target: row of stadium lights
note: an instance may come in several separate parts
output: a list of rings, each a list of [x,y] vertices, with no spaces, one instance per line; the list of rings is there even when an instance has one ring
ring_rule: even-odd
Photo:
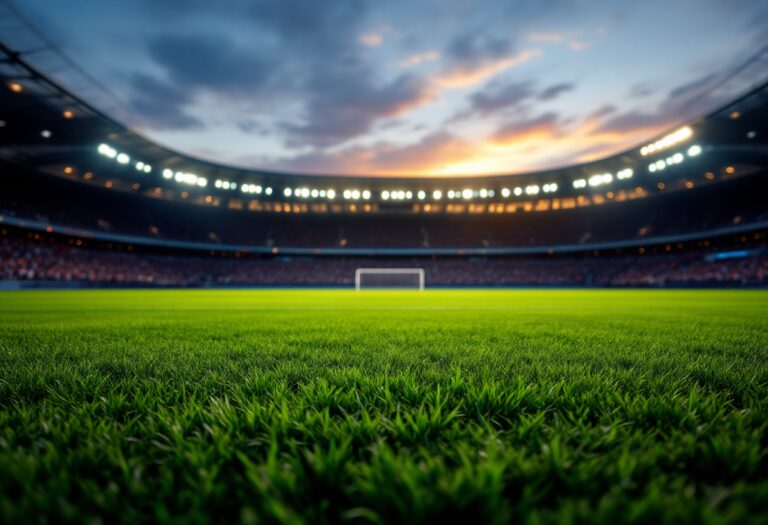
[[[492,189],[475,190],[467,188],[462,190],[431,190],[431,199],[437,201],[446,198],[450,200],[461,200],[496,198],[496,191]],[[632,168],[625,168],[615,174],[607,173],[593,175],[588,178],[577,179],[572,182],[573,188],[599,187],[611,183],[615,180],[626,180],[632,178],[634,174]],[[536,184],[511,188],[501,188],[500,195],[504,198],[523,195],[534,196],[542,193],[549,194],[558,191],[558,184],[553,182],[540,185]],[[288,187],[283,189],[283,196],[287,198],[311,199],[323,199],[334,200],[338,193],[333,189],[311,189],[306,187],[292,188]],[[164,179],[203,188],[207,186],[208,180],[192,173],[164,169],[162,175]],[[383,190],[379,194],[382,201],[409,201],[416,197],[419,201],[427,200],[428,193],[422,190],[415,192],[408,190]],[[121,164],[128,164],[132,161],[129,155],[120,152],[105,143],[98,146],[98,152],[104,156],[114,159]],[[679,152],[665,159],[658,160],[648,166],[649,172],[655,172],[684,161],[684,155]],[[678,141],[685,140],[690,134],[681,132],[691,128],[684,128],[665,137],[654,143],[654,152],[673,144],[671,137]],[[369,190],[347,189],[340,193],[344,200],[354,201],[371,199],[373,193]],[[239,186],[242,193],[271,196],[274,188],[253,184],[243,184]],[[215,188],[234,191],[238,189],[238,183],[218,178],[214,184]],[[152,168],[149,164],[139,161],[134,164],[138,172],[150,173]],[[703,151],[697,144],[687,150],[688,157],[695,157]]]
[[[322,198],[334,201],[337,195],[335,189],[311,189],[306,187],[294,188],[286,187],[283,191],[283,195],[288,198]],[[501,189],[501,196],[506,198],[512,195],[519,196],[523,194],[529,195],[536,195],[543,191],[545,193],[555,193],[559,187],[555,182],[542,185],[529,185],[524,187],[506,188]],[[205,188],[208,183],[207,179],[192,173],[164,169],[161,176],[167,180],[174,180],[179,183]],[[462,190],[448,190],[444,195],[449,199],[460,199],[469,200],[475,198],[492,198],[496,196],[495,190],[489,189],[472,190],[467,188]],[[99,144],[98,153],[123,165],[131,163],[131,157],[127,154],[119,151],[107,144]],[[413,199],[414,192],[407,190],[384,190],[379,193],[382,200],[404,201]],[[363,200],[370,200],[373,193],[369,190],[347,189],[342,192],[343,199],[352,201]],[[274,188],[254,184],[244,184],[240,186],[241,193],[271,196]],[[235,182],[221,179],[217,179],[213,184],[217,189],[236,190],[239,185]],[[139,160],[135,165],[137,171],[149,174],[152,170],[152,166]],[[432,190],[431,194],[432,200],[441,200],[444,194],[442,190]],[[420,190],[415,193],[418,200],[425,200],[428,192]]]
[[[123,165],[127,165],[131,163],[131,157],[126,153],[117,151],[116,149],[106,144],[100,144],[97,149],[99,154],[108,158],[113,159],[118,163]],[[134,165],[135,169],[140,172],[149,174],[152,170],[152,166],[142,161],[137,161]]]
[[[619,171],[614,175],[610,173],[599,174],[593,175],[588,178],[577,179],[573,181],[573,188],[578,189],[582,189],[588,187],[598,187],[603,185],[612,183],[614,179],[619,180],[626,180],[632,178],[634,174],[633,170],[630,167]]]
[[[660,139],[641,148],[639,153],[643,156],[651,155],[677,145],[689,139],[693,136],[693,130],[688,125],[666,135]]]
[[[678,152],[664,159],[658,160],[648,166],[649,172],[654,173],[666,169],[667,167],[682,163],[685,159],[685,155],[681,152]],[[692,158],[702,154],[702,148],[698,145],[694,145],[687,149],[687,156]]]

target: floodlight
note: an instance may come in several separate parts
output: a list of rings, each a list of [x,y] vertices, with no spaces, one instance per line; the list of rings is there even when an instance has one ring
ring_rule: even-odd
[[[702,147],[698,145],[694,145],[689,148],[687,152],[689,157],[694,157],[698,155],[702,152]]]

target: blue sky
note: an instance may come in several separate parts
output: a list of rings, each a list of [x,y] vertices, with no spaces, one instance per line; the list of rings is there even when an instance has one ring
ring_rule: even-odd
[[[318,173],[456,175],[523,172],[592,160],[633,146],[687,118],[707,112],[749,86],[750,77],[724,81],[735,66],[768,42],[768,1],[678,0],[636,2],[541,0],[413,0],[409,1],[327,0],[191,0],[73,1],[17,0],[14,4],[61,49],[126,103],[130,111],[107,107],[123,121],[165,145],[205,159],[242,166]],[[80,86],[70,73],[57,69],[50,72],[74,87]],[[83,90],[98,105],[107,100],[94,90]]]

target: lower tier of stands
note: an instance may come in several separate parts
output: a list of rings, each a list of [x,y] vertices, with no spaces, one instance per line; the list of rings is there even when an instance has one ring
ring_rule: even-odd
[[[755,233],[747,242],[737,246],[720,245],[715,249],[664,249],[643,253],[540,257],[492,258],[291,258],[284,257],[254,258],[221,257],[200,254],[128,252],[124,248],[111,250],[73,246],[69,243],[7,235],[0,239],[0,280],[7,283],[42,282],[65,282],[98,285],[129,286],[133,285],[198,287],[205,286],[353,286],[355,269],[361,267],[416,267],[425,269],[427,286],[744,286],[768,285],[768,252],[765,233]]]

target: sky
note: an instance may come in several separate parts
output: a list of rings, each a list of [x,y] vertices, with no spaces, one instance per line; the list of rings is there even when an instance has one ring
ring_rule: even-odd
[[[82,88],[83,78],[51,64],[49,73],[131,127],[166,146],[200,158],[237,166],[307,173],[393,175],[454,176],[529,172],[595,160],[637,145],[687,119],[705,114],[749,87],[754,78],[730,77],[735,67],[768,43],[768,3],[764,0],[648,0],[644,2],[569,0],[156,0],[15,0],[14,5],[70,58],[107,88],[114,98],[95,88]],[[45,55],[34,58],[45,68]]]

